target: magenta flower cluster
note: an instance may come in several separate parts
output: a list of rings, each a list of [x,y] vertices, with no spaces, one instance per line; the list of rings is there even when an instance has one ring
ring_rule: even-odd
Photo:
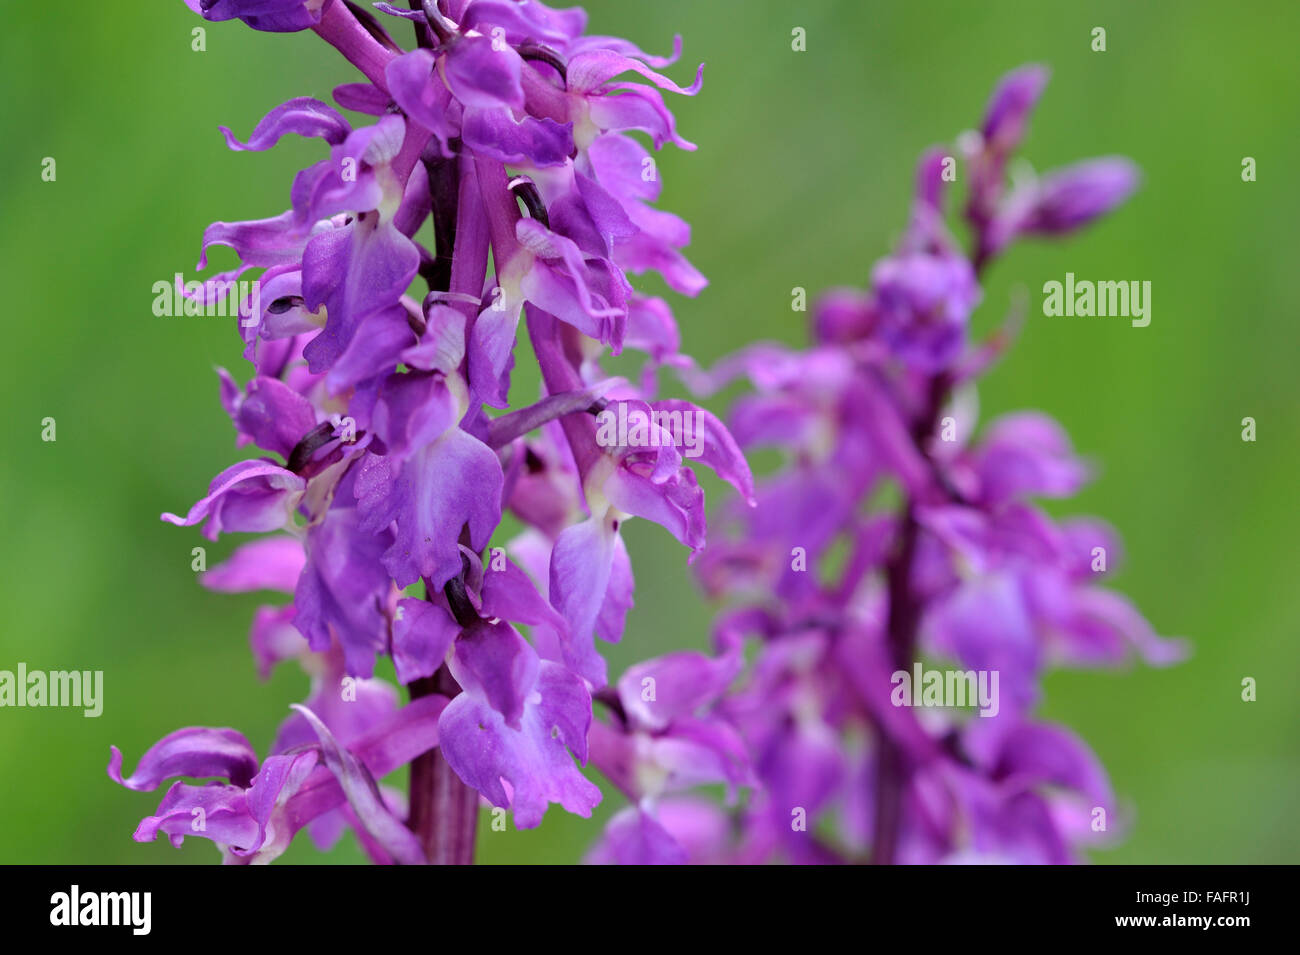
[[[1047,77],[1035,66],[1011,73],[996,90],[980,130],[922,157],[911,221],[897,249],[873,268],[868,291],[833,290],[815,308],[812,348],[751,345],[706,374],[684,355],[668,303],[637,293],[628,277],[654,271],[678,294],[697,295],[706,281],[682,254],[690,226],[654,205],[661,187],[650,145],[686,148],[663,94],[695,95],[663,74],[677,59],[650,56],[623,39],[585,35],[586,15],[528,0],[414,0],[367,9],[347,0],[185,0],[199,16],[273,32],[314,31],[365,77],[333,90],[338,106],[374,120],[356,127],[328,103],[301,97],[271,109],[244,141],[222,128],[231,150],[267,150],[288,134],[322,140],[328,155],[293,178],[287,211],[264,220],[212,223],[203,235],[199,270],[214,246],[232,248],[240,266],[182,291],[208,306],[252,269],[257,294],[240,301],[238,329],[253,375],[242,385],[222,370],[221,397],[240,444],[263,452],[225,469],[186,514],[162,517],[206,534],[261,533],[201,578],[211,590],[290,595],[256,612],[250,642],[260,674],[294,659],[312,683],[263,756],[235,729],[182,728],[152,746],[129,776],[114,746],[108,775],[133,791],[172,784],[134,838],[211,838],[227,863],[271,862],[303,828],[324,849],[350,828],[372,860],[384,863],[470,863],[480,802],[509,810],[517,828],[538,826],[551,803],[588,817],[602,796],[580,767],[591,764],[628,799],[589,854],[594,863],[1066,861],[1111,837],[1122,818],[1100,763],[1073,733],[1035,718],[1043,671],[1055,664],[1172,663],[1183,652],[1101,582],[1120,556],[1112,532],[1096,520],[1051,521],[1032,499],[1071,496],[1088,477],[1059,424],[1034,411],[1006,416],[975,432],[972,385],[1011,340],[1007,328],[981,344],[968,331],[984,272],[1015,239],[1069,233],[1117,207],[1137,185],[1136,169],[1121,158],[1089,161],[1007,188],[1007,168]],[[611,683],[597,640],[619,641],[635,588],[621,524],[635,516],[660,524],[688,549],[706,593],[729,601],[714,630],[715,653],[677,651],[633,666]],[[897,678],[922,664],[996,675],[997,704],[986,714],[899,699]],[[753,386],[725,424],[692,402],[656,397],[657,370],[666,366],[704,395],[743,375]],[[690,464],[706,465],[738,492],[707,551],[704,495]],[[951,236],[943,207],[953,168],[962,169],[969,252]],[[542,391],[521,404],[510,389],[523,333]],[[607,377],[600,363],[628,348],[646,356],[638,381]],[[777,448],[785,462],[756,487],[741,449]],[[406,694],[374,674],[386,656]],[[409,793],[380,781],[409,765]],[[507,514],[524,530],[503,541]]]
[[[209,837],[229,862],[269,862],[304,828],[325,848],[350,826],[375,861],[406,863],[471,861],[479,798],[510,810],[516,827],[536,827],[551,803],[588,817],[601,794],[577,766],[588,760],[593,693],[608,682],[596,639],[619,641],[633,597],[632,567],[619,528],[633,515],[661,524],[694,554],[705,543],[704,495],[675,440],[598,442],[597,415],[635,411],[649,426],[686,415],[700,424],[698,460],[749,495],[749,468],[724,427],[700,408],[651,395],[657,365],[682,363],[677,330],[667,303],[635,293],[628,275],[654,270],[677,292],[695,295],[706,282],[680,252],[691,236],[686,222],[653,206],[661,188],[655,160],[632,132],[686,149],[662,94],[694,95],[661,73],[673,60],[649,56],[622,39],[584,35],[585,14],[528,1],[460,0],[377,6],[388,22],[345,0],[189,0],[208,21],[236,18],[267,31],[313,30],[359,68],[366,79],[334,90],[338,105],[375,119],[357,128],[324,101],[298,98],[271,109],[245,141],[222,129],[232,150],[266,150],[289,133],[322,140],[328,154],[294,178],[287,212],[259,221],[215,222],[203,233],[201,270],[212,246],[232,247],[241,266],[186,291],[207,305],[252,268],[258,293],[240,302],[239,329],[254,376],[242,386],[222,371],[221,396],[241,443],[267,452],[224,470],[187,514],[162,517],[206,534],[261,532],[202,579],[218,591],[282,590],[292,601],[258,611],[250,639],[261,672],[294,658],[313,679],[311,696],[286,721],[264,758],[234,729],[190,728],[165,736],[127,777],[115,747],[108,774],[127,788],[147,791],[176,778],[135,839]],[[506,411],[522,322],[544,384],[536,402]],[[601,358],[626,348],[647,353],[646,372],[636,384],[602,374]],[[410,762],[410,803],[377,780]],[[409,703],[373,671],[380,655],[389,655]],[[508,544],[496,537],[507,511],[526,529]],[[414,34],[414,49],[399,47],[389,27]]]

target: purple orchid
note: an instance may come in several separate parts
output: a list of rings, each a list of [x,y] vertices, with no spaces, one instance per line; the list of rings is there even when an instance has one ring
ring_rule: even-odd
[[[586,14],[527,0],[435,0],[374,6],[388,21],[344,0],[185,0],[202,17],[271,32],[312,31],[338,50],[365,78],[334,89],[338,106],[375,120],[359,127],[322,101],[300,97],[269,110],[244,141],[221,127],[231,150],[266,151],[288,134],[321,140],[328,155],[295,176],[286,212],[261,220],[213,223],[203,232],[198,269],[214,247],[229,247],[241,263],[181,294],[208,305],[252,269],[258,294],[238,304],[238,333],[253,374],[243,385],[221,369],[219,394],[240,446],[263,452],[221,471],[197,504],[162,519],[205,534],[260,533],[200,579],[213,591],[280,593],[256,612],[248,638],[260,676],[292,658],[312,682],[262,757],[235,729],[183,728],[149,748],[129,777],[114,746],[108,776],[132,791],[174,781],[135,839],[209,837],[228,863],[272,862],[302,828],[324,850],[350,828],[371,860],[384,864],[472,863],[479,805],[509,809],[518,828],[538,826],[551,804],[590,817],[602,794],[581,768],[591,765],[627,799],[587,857],[597,863],[763,862],[1067,862],[1112,837],[1104,820],[1120,816],[1105,771],[1080,739],[1034,717],[1048,666],[1176,662],[1182,643],[1158,636],[1126,598],[1100,585],[1119,558],[1115,534],[1097,520],[1052,521],[1032,500],[1072,496],[1090,475],[1060,425],[1036,411],[1006,415],[976,433],[972,383],[1007,346],[1008,332],[976,345],[968,333],[986,268],[1017,238],[1068,234],[1122,204],[1139,180],[1127,159],[1097,159],[1006,187],[1007,169],[1048,78],[1037,66],[1015,71],[998,86],[979,131],[962,139],[972,251],[963,253],[944,219],[945,150],[922,156],[910,222],[895,252],[871,269],[869,290],[835,289],[818,304],[808,351],[754,344],[705,374],[686,356],[668,303],[636,292],[631,277],[653,270],[678,294],[697,295],[706,281],[682,254],[691,228],[653,205],[661,191],[649,145],[695,148],[680,135],[662,94],[695,95],[661,72],[674,63],[615,38],[584,35]],[[599,644],[621,640],[636,587],[622,525],[633,516],[659,524],[687,549],[707,593],[734,602],[716,621],[713,653],[677,651],[632,666],[611,686]],[[753,384],[726,424],[693,403],[655,395],[664,366],[704,393],[743,375]],[[978,717],[928,700],[920,671],[940,660],[981,675]],[[696,464],[707,466],[739,493],[723,513],[726,536],[709,540]],[[520,407],[510,388],[521,329],[537,362],[543,393]],[[607,376],[602,359],[629,348],[646,356],[637,382]],[[788,463],[755,486],[744,450],[780,449]],[[374,674],[386,655],[407,695]],[[409,794],[379,781],[409,765]],[[887,484],[902,498],[894,511],[876,505]],[[507,513],[524,527],[512,540],[500,539]],[[392,39],[397,27],[415,34],[410,51]],[[692,791],[720,786],[726,805]]]
[[[695,95],[701,78],[683,88],[659,72],[677,58],[650,57],[623,39],[584,36],[585,14],[532,1],[424,0],[408,9],[376,3],[389,22],[343,0],[186,0],[200,16],[272,32],[311,30],[336,48],[365,78],[336,88],[338,105],[375,120],[357,127],[327,103],[300,97],[269,110],[245,141],[221,128],[231,150],[268,150],[289,133],[323,142],[327,155],[295,176],[286,212],[261,220],[213,223],[203,234],[199,269],[216,246],[230,247],[242,263],[186,294],[210,304],[229,280],[258,268],[257,293],[239,304],[239,334],[254,376],[243,385],[221,370],[221,397],[241,445],[266,453],[225,469],[188,513],[163,518],[216,539],[224,532],[269,532],[202,576],[204,585],[219,591],[278,591],[288,599],[257,611],[249,638],[260,674],[295,658],[313,679],[309,698],[285,723],[264,759],[233,729],[188,729],[166,736],[125,779],[116,748],[108,774],[130,789],[149,790],[180,776],[135,837],[204,835],[220,845],[226,862],[271,861],[303,827],[325,848],[349,826],[376,862],[471,862],[479,800],[512,810],[517,827],[537,826],[551,803],[587,817],[602,795],[580,770],[589,754],[593,695],[605,690],[605,666],[594,639],[619,640],[633,597],[632,568],[620,525],[634,515],[660,523],[695,554],[705,543],[703,495],[669,423],[698,420],[698,456],[748,496],[749,469],[723,424],[687,402],[655,399],[653,368],[688,365],[667,303],[635,294],[629,275],[655,270],[678,292],[695,295],[706,282],[681,254],[690,227],[652,205],[660,191],[652,158],[632,133],[693,150],[677,131],[662,94]],[[653,449],[633,440],[603,440],[595,417],[626,402],[660,423]],[[517,334],[525,324],[545,384],[538,402],[509,410]],[[600,355],[629,347],[648,354],[641,388],[600,373]],[[412,768],[409,802],[376,781],[407,763]],[[410,702],[373,673],[382,655],[390,656]],[[527,528],[515,542],[498,539],[507,510]],[[414,31],[415,49],[403,50],[392,37],[396,27]],[[726,759],[742,760],[736,735],[726,743]]]
[[[682,797],[678,794],[700,785],[724,784],[733,803],[738,789],[755,785],[748,751],[737,727],[720,713],[718,702],[744,666],[739,641],[715,658],[687,650],[640,663],[624,673],[613,690],[599,697],[611,713],[608,722],[594,722],[591,731],[592,762],[633,804],[610,819],[601,842],[592,850],[588,861],[601,864],[681,864],[690,860],[691,831],[698,825],[709,826],[721,815],[715,806]]]
[[[1007,328],[983,344],[971,342],[967,321],[982,296],[978,278],[1013,238],[1070,233],[1120,204],[1137,185],[1136,169],[1125,159],[1094,159],[1007,189],[1005,170],[1047,80],[1046,70],[1032,66],[1010,73],[995,91],[979,133],[964,138],[972,253],[962,253],[945,223],[943,164],[955,150],[933,149],[921,157],[911,221],[896,252],[874,266],[868,292],[841,289],[824,296],[813,316],[814,345],[801,353],[774,345],[752,345],[706,374],[687,368],[687,379],[704,392],[744,374],[755,389],[734,406],[730,427],[742,448],[778,447],[788,463],[758,483],[755,508],[728,507],[726,529],[695,564],[706,591],[736,603],[716,623],[717,647],[729,654],[745,638],[757,643],[756,656],[735,687],[710,704],[710,718],[738,728],[752,762],[757,788],[728,827],[714,808],[684,808],[674,817],[684,836],[673,840],[669,818],[622,816],[595,852],[599,859],[817,863],[1074,862],[1081,847],[1111,842],[1123,821],[1104,771],[1081,740],[1034,717],[1043,674],[1052,665],[1114,666],[1133,656],[1153,665],[1173,664],[1185,653],[1181,641],[1159,637],[1126,598],[1101,585],[1118,560],[1118,543],[1109,528],[1095,520],[1052,521],[1032,500],[1074,495],[1090,475],[1058,423],[1037,411],[1007,415],[976,431],[972,382],[1007,347]],[[993,686],[977,716],[910,679],[942,664]],[[593,735],[597,763],[612,761],[604,729]],[[902,504],[881,508],[882,491],[892,483]],[[638,750],[620,763],[635,768],[645,760]]]

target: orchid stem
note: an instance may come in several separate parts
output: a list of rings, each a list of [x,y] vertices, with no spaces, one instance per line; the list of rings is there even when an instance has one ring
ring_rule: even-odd
[[[474,861],[478,810],[478,793],[461,781],[444,757],[439,747],[422,754],[410,764],[410,809],[408,825],[419,839],[430,865],[472,865]],[[455,696],[461,691],[444,665],[434,676],[414,681],[408,687],[412,700],[435,693],[448,696]]]
[[[313,27],[315,32],[334,47],[378,88],[387,94],[386,66],[396,56],[370,34],[343,2],[335,2],[327,6],[319,23]]]
[[[920,607],[911,583],[919,526],[916,518],[914,501],[905,502],[901,526],[894,550],[886,566],[886,583],[888,598],[886,642],[891,664],[898,669],[910,670],[914,654]],[[903,800],[910,772],[906,752],[883,731],[880,735],[875,792],[875,813],[871,857],[871,864],[889,865],[894,863],[903,811]],[[951,378],[941,374],[931,380],[926,406],[913,428],[913,440],[920,451],[929,458],[924,439],[933,432],[951,390]]]

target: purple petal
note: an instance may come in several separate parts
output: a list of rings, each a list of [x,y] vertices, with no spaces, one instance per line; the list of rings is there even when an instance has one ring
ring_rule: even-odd
[[[590,697],[583,682],[560,665],[543,660],[539,667],[537,686],[541,701],[527,704],[518,731],[507,726],[502,715],[485,702],[468,693],[459,694],[445,709],[439,724],[442,753],[459,777],[498,807],[512,806],[517,828],[537,827],[551,801],[558,803],[568,811],[586,818],[600,801],[600,792],[575,766],[569,750],[585,761],[587,730],[591,720]],[[508,795],[501,780],[509,782],[514,798]]]
[[[376,778],[380,778],[439,744],[438,725],[441,714],[448,701],[446,697],[430,694],[412,701],[355,740],[349,742],[349,746]]]
[[[239,142],[226,127],[220,127],[230,149],[238,151],[261,151],[271,148],[286,134],[292,133],[305,137],[320,137],[332,145],[341,144],[352,130],[350,124],[335,110],[321,101],[308,97],[299,97],[275,107],[259,122],[246,143]]]
[[[931,611],[930,622],[937,645],[955,656],[969,669],[995,671],[999,674],[999,711],[1021,711],[1037,699],[1037,675],[1042,662],[1042,654],[1023,593],[1014,575],[999,572],[967,580],[957,590]]]
[[[222,21],[238,18],[254,29],[269,32],[295,32],[311,28],[320,22],[325,3],[313,3],[308,0],[185,0],[186,5],[209,21]]]
[[[201,253],[196,269],[206,269],[208,247],[215,245],[227,246],[234,249],[243,263],[248,266],[269,267],[296,263],[301,258],[309,227],[299,221],[295,212],[291,210],[278,216],[266,219],[230,223],[219,221],[208,226],[203,235]]]
[[[396,480],[393,501],[397,511],[396,541],[384,555],[384,566],[402,588],[423,576],[438,590],[462,569],[458,542],[462,528],[468,525],[470,546],[478,552],[484,548],[500,520],[504,478],[499,459],[486,445],[457,427],[450,428],[432,444],[418,451],[403,464],[401,474]]]
[[[639,726],[654,730],[664,729],[676,719],[691,716],[721,695],[741,671],[744,662],[739,652],[716,658],[694,651],[678,651],[630,667],[618,681],[619,698],[626,712]]]
[[[1140,177],[1137,166],[1123,157],[1109,157],[1084,161],[1049,173],[1036,185],[1032,204],[1019,224],[1017,231],[1023,234],[1060,234],[1075,230],[1119,206],[1136,190]]]
[[[703,493],[690,469],[682,469],[668,480],[656,481],[651,476],[620,466],[607,478],[604,485],[605,494],[611,504],[620,511],[658,523],[670,532],[680,542],[695,551],[704,546],[706,528]]]
[[[442,375],[417,372],[391,375],[382,384],[375,407],[372,425],[389,449],[400,457],[431,444],[455,426],[458,410],[456,398]]]
[[[516,225],[516,237],[523,247],[539,257],[525,275],[521,287],[527,301],[601,342],[620,347],[626,316],[626,300],[629,287],[620,271],[606,259],[586,256],[572,240],[552,232],[532,218],[521,218]]]
[[[232,729],[193,727],[179,730],[164,737],[146,751],[133,774],[125,779],[121,776],[122,753],[112,745],[108,774],[110,778],[129,789],[137,791],[152,791],[165,779],[180,776],[195,778],[220,777],[238,786],[247,786],[259,767],[257,757],[246,737]]]
[[[871,297],[858,289],[850,288],[835,288],[823,293],[818,299],[814,319],[818,340],[824,343],[845,343],[862,339],[868,335],[874,325],[875,314]]]
[[[726,783],[733,800],[736,786],[754,784],[746,743],[734,728],[721,720],[684,718],[676,721],[668,732],[654,738],[649,748],[652,761],[665,775],[660,785],[664,791],[678,791],[715,783]]]
[[[462,36],[456,38],[446,56],[444,70],[447,83],[454,96],[468,108],[492,109],[500,106],[521,110],[524,106],[524,93],[521,83],[522,60],[517,52],[506,43],[499,44],[488,36]]]
[[[997,720],[976,720],[964,736],[965,749],[998,781],[1009,787],[1035,788],[1047,785],[1064,787],[1087,797],[1095,805],[1114,807],[1114,796],[1105,772],[1097,758],[1076,735],[1062,727],[1022,722],[1003,724]]]
[[[398,681],[407,684],[418,679],[432,676],[444,662],[461,627],[443,607],[425,600],[408,598],[400,600],[393,624],[393,640],[392,653]]]
[[[341,394],[370,379],[394,372],[401,359],[402,355],[416,340],[409,323],[409,314],[405,306],[399,303],[373,312],[363,319],[348,345],[331,367],[326,376],[327,389],[331,395]]]
[[[1146,663],[1156,666],[1165,666],[1185,660],[1189,653],[1187,642],[1183,638],[1159,636],[1140,612],[1127,598],[1114,592],[1098,588],[1087,588],[1076,596],[1077,619],[1071,623],[1069,635],[1086,628],[1096,628],[1131,645]]]
[[[574,152],[572,123],[561,124],[550,118],[539,118],[526,115],[517,119],[504,107],[467,106],[462,121],[462,136],[465,144],[481,156],[490,157],[511,165],[563,166]]]
[[[389,94],[370,83],[351,83],[334,87],[333,98],[344,108],[374,116],[383,116],[392,100]]]
[[[187,835],[202,836],[224,845],[248,845],[261,844],[259,825],[247,808],[246,791],[243,787],[219,784],[195,785],[178,782],[169,787],[154,816],[144,817],[131,837],[141,843],[152,842],[160,831],[166,833],[174,847],[179,848]],[[201,819],[203,829],[196,828]]]
[[[411,119],[432,132],[442,145],[442,151],[445,156],[451,155],[447,144],[451,136],[447,113],[450,102],[450,93],[442,82],[434,78],[434,55],[428,50],[415,50],[394,59],[386,67],[386,79],[394,100]]]
[[[588,102],[591,119],[601,131],[639,130],[650,135],[657,150],[670,141],[682,149],[692,151],[697,148],[695,144],[681,137],[676,130],[675,120],[657,90],[633,85],[620,86],[619,95],[590,98]]]
[[[652,815],[637,807],[629,807],[616,814],[607,825],[600,843],[593,848],[586,861],[591,864],[606,865],[684,865],[688,861],[686,852]]]
[[[274,536],[239,546],[227,560],[200,575],[200,583],[208,589],[220,592],[247,592],[259,590],[273,590],[292,593],[305,562],[305,556],[301,540],[287,536]]]
[[[975,455],[982,499],[993,506],[1024,494],[1066,498],[1077,492],[1088,476],[1087,468],[1075,458],[1067,435],[1062,427],[1048,416],[1033,412],[1006,415],[991,425]]]
[[[293,624],[296,608],[290,604],[283,607],[260,607],[255,613],[249,636],[250,647],[257,665],[259,678],[268,679],[276,663],[299,656],[309,651],[308,643]]]
[[[322,755],[326,764],[341,786],[349,804],[365,831],[399,864],[425,864],[426,860],[418,838],[392,814],[384,803],[371,772],[361,760],[340,745],[322,721],[306,707],[294,703],[294,708],[310,722],[320,741]]]
[[[607,642],[616,643],[622,639],[627,613],[634,604],[634,581],[632,568],[626,545],[621,535],[615,535],[609,580],[595,625],[596,634]]]
[[[257,837],[252,843],[244,842],[233,843],[236,854],[247,855],[261,849],[276,810],[285,804],[298,790],[318,763],[319,754],[314,750],[291,754],[271,756],[264,762],[246,795],[246,803],[249,813],[257,823]]]
[[[597,180],[611,193],[624,199],[637,199],[652,202],[659,198],[662,182],[658,175],[647,176],[649,154],[642,145],[631,137],[617,134],[605,134],[597,137],[588,147],[586,151]]]
[[[246,395],[240,404],[235,420],[238,429],[249,437],[261,448],[279,453],[287,462],[293,449],[305,434],[317,425],[316,412],[308,400],[278,379],[257,375],[246,385]]]
[[[527,625],[546,624],[560,633],[567,633],[567,621],[537,590],[529,576],[508,558],[502,558],[504,566],[495,570],[495,555],[485,569],[481,598],[482,604],[481,611],[484,615]]]
[[[611,50],[597,50],[578,54],[569,61],[567,74],[568,86],[573,91],[588,92],[596,89],[621,73],[632,71],[651,81],[658,88],[685,95],[695,95],[702,86],[703,63],[698,67],[696,79],[689,87],[683,88],[650,68],[644,63]]]
[[[388,623],[385,613],[392,585],[379,560],[393,538],[388,533],[372,534],[359,527],[356,509],[334,508],[328,512],[324,521],[312,527],[307,538],[308,561],[296,586],[294,604],[298,611],[293,622],[315,651],[326,651],[336,639],[345,652],[347,673],[368,678],[373,671],[374,656],[385,649]]]
[[[324,304],[328,313],[325,329],[303,350],[311,371],[318,374],[327,371],[343,354],[364,318],[372,313],[397,304],[416,273],[419,263],[419,253],[414,244],[389,222],[384,222],[377,214],[367,214],[346,226],[322,232],[309,242],[303,254],[303,290],[306,306],[313,311]]]
[[[725,425],[712,413],[689,402],[678,400],[662,400],[651,404],[657,414],[680,415],[683,422],[689,421],[699,425],[689,437],[693,441],[681,450],[686,458],[699,461],[714,470],[717,475],[735,488],[746,502],[754,504],[753,478],[748,462]]]
[[[221,532],[252,532],[276,530],[289,525],[307,483],[294,473],[264,460],[249,460],[233,465],[214,478],[207,495],[194,504],[184,518],[171,513],[163,513],[162,520],[181,526],[191,526],[207,518],[203,534],[214,541]]]
[[[561,49],[585,30],[586,14],[580,8],[552,9],[538,2],[523,4],[509,0],[476,0],[468,5],[460,22],[462,30],[475,29],[486,35],[491,35],[493,26],[504,28],[506,39],[513,45],[532,39]]]
[[[465,356],[465,316],[450,306],[435,304],[426,310],[426,330],[420,342],[403,353],[402,359],[410,367],[425,371],[439,371],[445,376],[455,375]]]
[[[483,699],[504,717],[506,726],[518,730],[527,695],[531,692],[537,680],[539,660],[535,651],[514,628],[502,621],[494,623],[485,620],[466,628],[456,641],[450,668],[453,676],[465,691]]]
[[[565,643],[565,660],[596,685],[603,686],[606,681],[605,661],[595,652],[593,634],[609,582],[617,533],[600,520],[589,519],[564,530],[556,541],[551,556],[549,571],[550,601],[568,622],[569,639]]]
[[[877,298],[882,334],[899,358],[920,371],[931,372],[941,370],[957,358],[963,345],[969,316],[982,295],[970,265],[964,257],[913,254],[881,260],[872,271],[872,282]]]

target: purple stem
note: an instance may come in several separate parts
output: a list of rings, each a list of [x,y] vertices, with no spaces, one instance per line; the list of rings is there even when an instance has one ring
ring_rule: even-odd
[[[429,865],[471,865],[474,861],[478,811],[478,793],[462,782],[444,758],[440,746],[423,754],[410,763],[410,809],[408,825],[420,841]],[[413,681],[408,687],[412,700],[437,693],[451,698],[462,692],[444,665],[434,676]]]
[[[481,293],[488,253],[488,242],[473,164],[465,158],[429,162],[436,253],[442,264],[430,290],[477,295]],[[409,811],[408,826],[416,833],[430,865],[472,865],[474,858],[479,802],[478,793],[459,778],[443,756],[440,746],[410,762]],[[412,700],[436,693],[452,699],[462,691],[444,663],[433,676],[414,681],[407,686]],[[445,588],[451,610],[463,627],[469,625],[476,615],[464,594],[463,581],[455,577]],[[431,600],[436,591],[428,590],[427,595]]]
[[[312,29],[334,47],[375,85],[386,93],[388,92],[385,71],[394,54],[388,50],[369,33],[343,2],[335,2],[327,5],[320,22]]]
[[[454,257],[451,269],[449,291],[478,297],[482,295],[489,254],[490,240],[485,217],[475,161],[469,154],[459,157],[459,188],[457,204]],[[468,310],[468,317],[476,318],[477,309]]]
[[[916,632],[922,608],[910,584],[919,528],[915,514],[915,503],[909,499],[905,504],[899,535],[886,567],[886,583],[888,598],[886,643],[894,669],[910,670],[914,653]],[[911,770],[907,755],[894,739],[882,731],[876,779],[876,809],[871,858],[872,864],[893,864],[899,834],[903,797]],[[950,380],[943,374],[932,379],[926,406],[914,425],[911,437],[924,455],[924,439],[933,432],[950,390]]]
[[[910,671],[915,653],[916,635],[922,608],[911,582],[919,526],[916,520],[914,500],[905,501],[899,535],[885,569],[888,604],[886,643],[893,667]],[[894,862],[902,817],[903,799],[912,769],[906,752],[883,729],[879,734],[879,752],[875,788],[875,816],[870,860],[872,864],[888,865]],[[913,442],[937,475],[940,471],[926,450],[925,439],[933,434],[955,383],[950,373],[940,373],[931,379],[925,406],[911,427]],[[986,246],[981,238],[972,257],[977,281],[991,257],[982,251]]]

